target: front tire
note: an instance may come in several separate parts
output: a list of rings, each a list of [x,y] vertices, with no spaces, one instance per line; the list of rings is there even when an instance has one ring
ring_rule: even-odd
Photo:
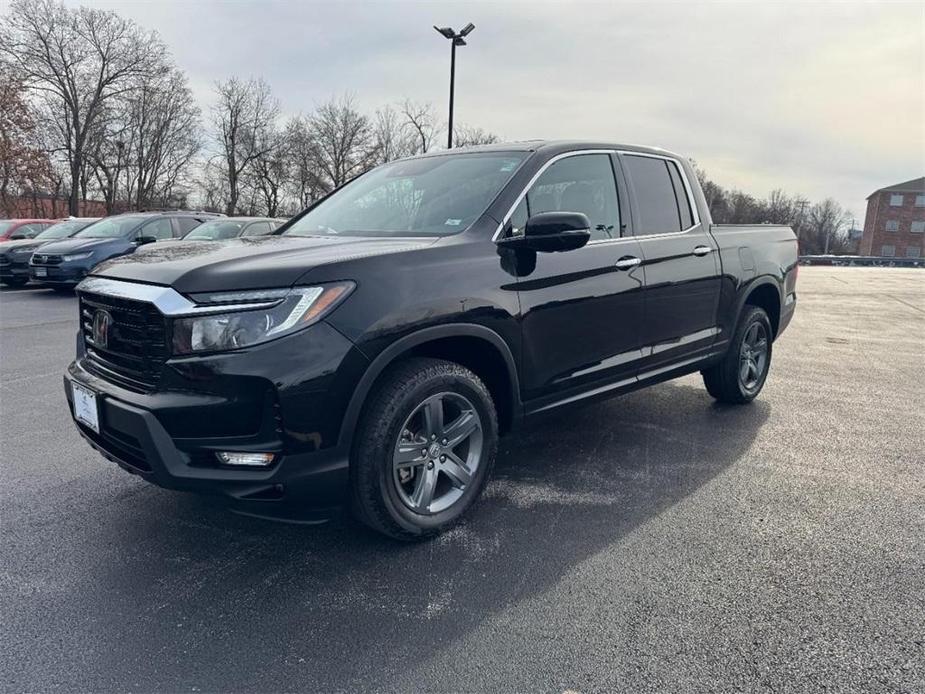
[[[351,464],[352,507],[357,518],[375,530],[397,539],[408,540],[422,539],[442,532],[457,522],[479,497],[489,478],[497,450],[498,430],[496,409],[487,387],[474,373],[459,364],[431,358],[413,358],[397,363],[384,375],[372,394],[358,428]]]
[[[767,313],[759,307],[746,305],[727,352],[723,359],[718,364],[701,372],[706,388],[710,395],[720,402],[734,404],[743,404],[752,401],[762,390],[770,368],[772,353],[772,330]]]
[[[7,278],[2,280],[2,284],[10,287],[19,288],[24,286],[30,281],[26,278],[20,278],[15,277],[11,278]]]

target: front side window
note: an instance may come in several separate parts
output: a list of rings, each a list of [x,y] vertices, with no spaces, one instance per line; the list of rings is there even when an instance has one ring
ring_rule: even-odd
[[[925,221],[913,221],[910,227],[910,231],[913,233],[925,233]]]
[[[552,164],[537,180],[526,196],[527,210],[530,216],[544,212],[558,211],[583,213],[589,218],[592,240],[601,240],[620,237],[620,214],[615,181],[610,154],[588,154],[567,157]]]
[[[524,152],[486,152],[419,157],[383,165],[346,184],[291,225],[283,234],[295,236],[330,235],[375,236],[414,236],[435,237],[453,234],[463,231],[479,218],[513,175],[526,156]]]
[[[890,206],[897,206],[901,207],[903,205],[904,197],[902,194],[894,194],[890,196]]]
[[[693,224],[693,216],[688,197],[675,163],[661,158],[628,155],[623,158],[632,182],[640,218],[636,231],[637,235],[647,235],[679,232],[687,229]]]
[[[152,238],[158,241],[172,238],[173,234],[171,223],[169,218],[161,218],[150,222],[142,227],[139,233],[139,238],[143,237]]]
[[[881,255],[885,257],[891,257],[895,256],[895,245],[883,245],[881,251]]]
[[[245,224],[244,221],[223,220],[217,220],[209,221],[197,226],[188,234],[183,238],[186,240],[224,240],[234,238],[240,235],[241,231]]]
[[[174,222],[178,229],[181,237],[182,237],[200,225],[202,222],[198,219],[191,217],[179,217],[174,219]]]
[[[269,234],[272,228],[269,222],[260,221],[262,222],[256,222],[251,224],[243,231],[242,236],[260,236]]]
[[[899,230],[899,224],[898,220],[887,220],[885,224],[885,230],[891,232],[895,232]]]

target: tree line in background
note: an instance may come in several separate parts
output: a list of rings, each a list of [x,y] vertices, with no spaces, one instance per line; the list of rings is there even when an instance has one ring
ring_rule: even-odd
[[[264,79],[231,77],[215,84],[215,103],[207,114],[200,113],[184,73],[175,64],[158,35],[108,10],[66,7],[54,0],[15,0],[0,21],[0,210],[8,213],[23,197],[67,199],[67,213],[77,215],[84,200],[103,200],[106,212],[192,206],[233,214],[289,216],[365,170],[391,160],[436,149],[446,128],[432,104],[404,100],[364,114],[350,95],[335,97],[310,112],[283,119],[279,102]],[[697,170],[716,223],[781,223],[795,226],[804,253],[848,251],[848,213],[832,198],[815,204],[776,190],[765,200],[719,186]],[[479,128],[462,126],[454,129],[456,147],[497,142],[499,137]]]

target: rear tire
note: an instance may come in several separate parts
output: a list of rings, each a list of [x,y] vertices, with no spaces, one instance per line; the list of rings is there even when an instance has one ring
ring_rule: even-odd
[[[352,508],[358,519],[372,529],[399,540],[418,540],[438,534],[458,522],[480,495],[488,480],[496,456],[498,433],[496,410],[488,389],[474,373],[459,364],[431,358],[411,358],[400,362],[389,369],[374,389],[357,430],[351,464]]]
[[[746,305],[727,352],[721,361],[714,366],[701,372],[705,386],[710,395],[721,403],[742,404],[752,401],[761,391],[768,375],[772,354],[772,331],[767,313],[759,307]]]

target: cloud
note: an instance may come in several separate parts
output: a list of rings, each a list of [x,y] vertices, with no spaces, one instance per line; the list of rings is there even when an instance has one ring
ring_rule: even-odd
[[[111,1],[89,3],[115,10],[161,32],[204,106],[211,102],[210,85],[233,74],[261,74],[269,81],[287,113],[306,111],[335,93],[352,92],[367,110],[408,97],[446,107],[449,45],[430,26],[474,22],[477,28],[458,55],[456,120],[489,129],[509,138],[584,138],[658,145],[695,158],[718,182],[762,195],[777,187],[814,198],[835,197],[862,219],[865,196],[880,186],[925,173],[925,11],[920,3],[549,3],[247,2],[143,3]]]

